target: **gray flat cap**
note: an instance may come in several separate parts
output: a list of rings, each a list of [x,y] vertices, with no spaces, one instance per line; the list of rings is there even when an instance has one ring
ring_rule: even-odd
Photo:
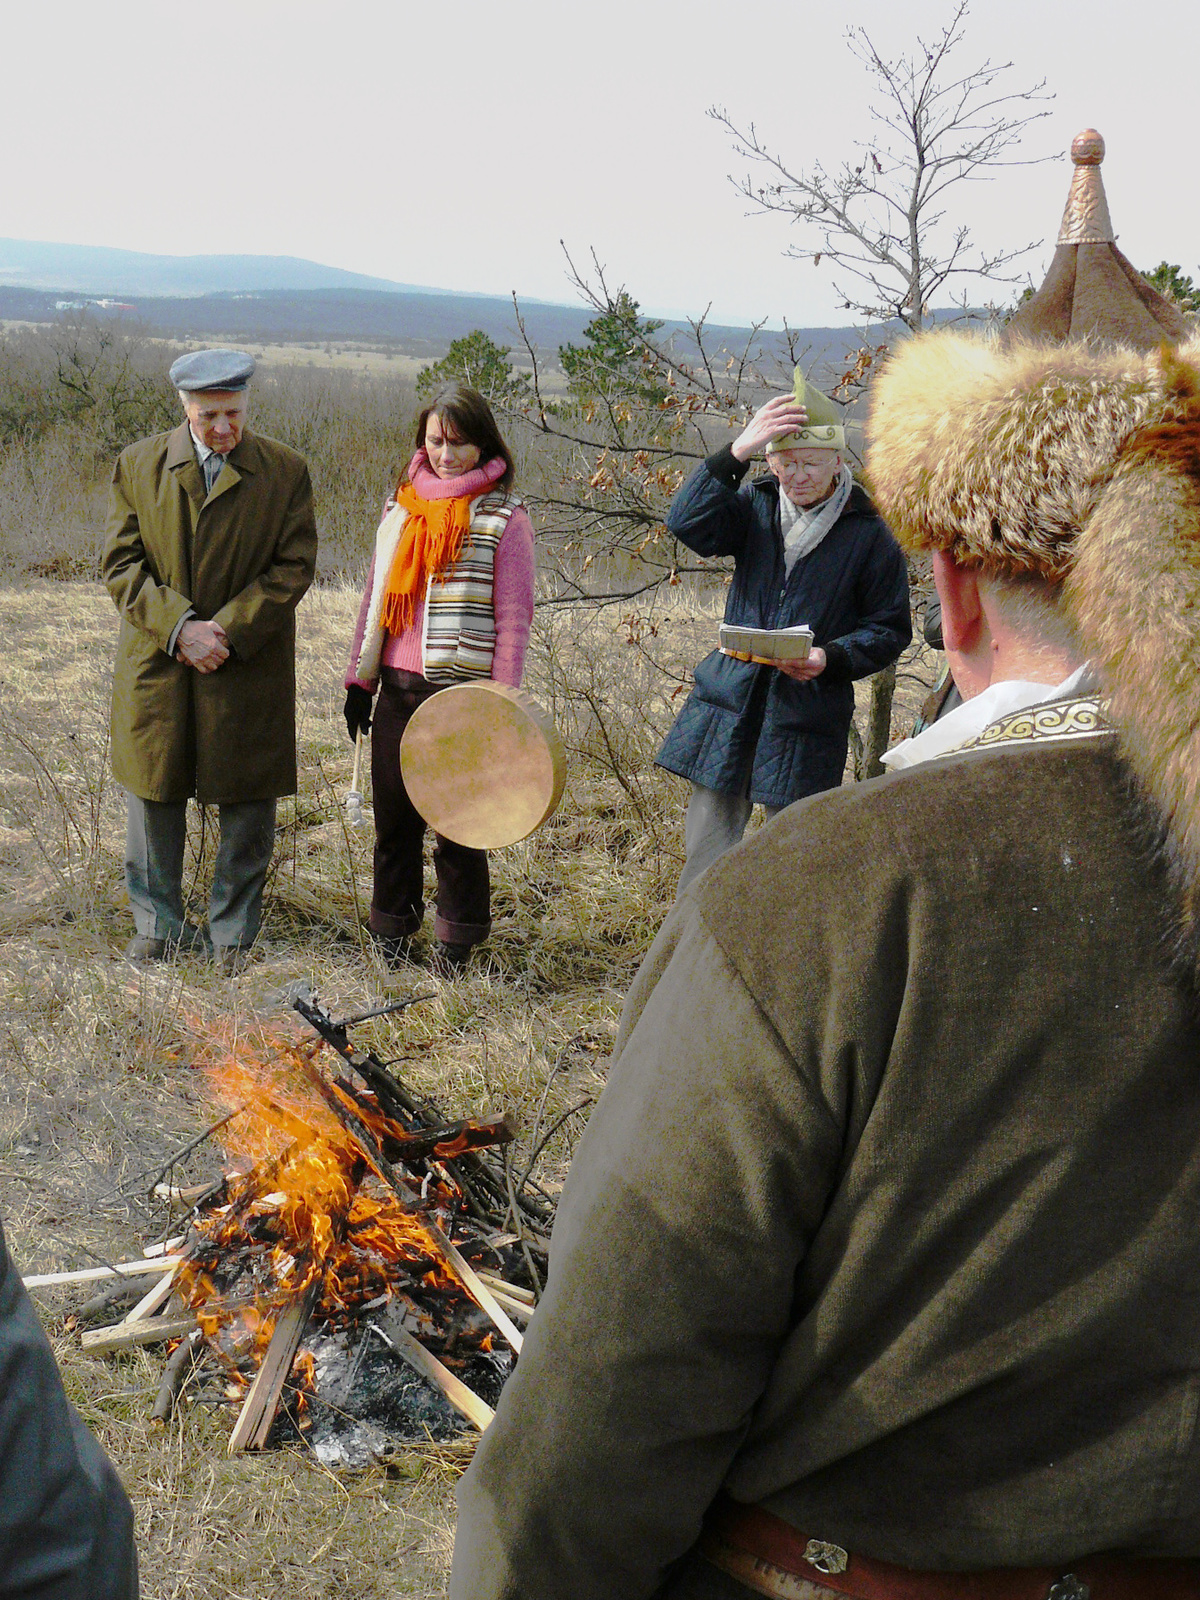
[[[255,370],[255,359],[246,352],[231,349],[215,348],[191,352],[178,358],[169,369],[170,380],[175,387],[186,392],[197,391],[239,391],[246,388]]]

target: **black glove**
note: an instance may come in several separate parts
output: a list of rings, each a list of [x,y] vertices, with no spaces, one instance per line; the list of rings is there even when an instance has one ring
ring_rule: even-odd
[[[358,733],[367,734],[371,727],[372,696],[369,691],[356,685],[352,685],[347,689],[344,707],[344,714],[349,736],[352,742],[356,740]]]

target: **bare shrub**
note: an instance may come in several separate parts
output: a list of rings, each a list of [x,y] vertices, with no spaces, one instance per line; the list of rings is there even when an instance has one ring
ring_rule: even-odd
[[[71,605],[77,588],[47,584],[7,597],[2,621],[9,647],[0,669],[0,878],[6,891],[0,911],[0,925],[10,934],[24,926],[101,917],[111,905],[120,876],[122,799],[109,777],[107,730],[109,659],[116,625],[94,605]]]
[[[23,575],[63,578],[93,577],[99,570],[108,465],[97,458],[93,442],[74,424],[62,423],[40,434],[16,440],[0,454],[0,575],[10,579]]]
[[[340,371],[280,365],[263,367],[255,380],[251,425],[300,451],[308,461],[312,478],[320,539],[319,570],[322,579],[341,577],[363,580],[384,499],[410,459],[417,406],[413,382],[391,374],[364,378]]]
[[[690,685],[692,664],[710,648],[724,604],[724,585],[719,574],[656,590],[636,608],[627,602],[602,605],[547,598],[537,612],[526,681],[557,722],[570,751],[593,768],[616,779],[653,846],[678,865],[677,795],[669,777],[653,765],[655,755],[678,709],[677,699]]]
[[[178,348],[85,315],[42,329],[16,329],[0,334],[0,576],[96,577],[103,543],[107,487],[115,455],[131,441],[176,426],[181,417],[179,399],[166,374]],[[311,469],[320,538],[320,575],[362,577],[383,499],[410,457],[416,395],[411,381],[390,375],[365,379],[331,369],[263,364],[255,384],[251,424],[305,454]]]

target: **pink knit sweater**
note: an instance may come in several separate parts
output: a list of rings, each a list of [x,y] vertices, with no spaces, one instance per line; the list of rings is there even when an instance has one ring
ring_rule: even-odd
[[[533,527],[523,505],[514,510],[496,549],[493,573],[493,605],[496,633],[492,680],[516,687],[520,685],[533,615],[535,561]],[[481,495],[503,475],[504,463],[499,457],[454,479],[443,480],[433,471],[423,448],[413,458],[407,475],[420,496],[428,500]],[[424,596],[420,597],[412,623],[402,634],[385,636],[381,664],[421,675]],[[373,692],[376,684],[356,677],[354,669],[360,654],[374,575],[374,551],[356,623],[345,686],[357,685]]]

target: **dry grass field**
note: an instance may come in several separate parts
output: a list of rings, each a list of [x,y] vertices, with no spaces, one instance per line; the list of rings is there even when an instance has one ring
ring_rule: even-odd
[[[105,730],[116,615],[98,583],[45,578],[0,590],[0,1054],[0,1206],[15,1260],[26,1274],[128,1258],[170,1230],[170,1214],[149,1195],[156,1177],[218,1116],[198,1064],[219,1041],[297,1033],[285,986],[303,979],[339,1015],[421,990],[432,998],[357,1030],[356,1038],[394,1060],[413,1088],[454,1115],[506,1111],[516,1120],[525,1152],[566,1113],[538,1162],[546,1186],[558,1185],[603,1078],[624,991],[670,904],[682,858],[683,785],[653,768],[652,757],[693,663],[711,646],[724,588],[679,588],[635,618],[614,608],[539,608],[526,683],[561,727],[571,761],[566,796],[556,816],[529,841],[493,856],[494,933],[480,959],[454,981],[381,965],[362,929],[370,893],[370,831],[347,828],[344,805],[352,757],[341,715],[343,665],[358,593],[330,580],[306,596],[299,615],[301,793],[281,808],[262,959],[230,981],[193,956],[143,972],[122,959],[131,926],[122,883],[123,801],[109,777]],[[37,1300],[72,1396],[115,1460],[136,1504],[144,1593],[153,1600],[440,1596],[452,1541],[454,1485],[470,1447],[429,1445],[365,1473],[333,1475],[300,1450],[228,1458],[229,1409],[186,1402],[166,1427],[149,1420],[165,1357],[159,1349],[98,1358],[81,1353],[75,1312],[89,1290],[47,1290]],[[201,920],[212,839],[196,814],[185,881]],[[222,1147],[211,1138],[170,1168],[172,1182],[196,1182],[220,1171]],[[904,730],[933,665],[922,656],[903,664],[896,729]],[[95,518],[90,489],[73,510],[54,500],[65,550]],[[64,472],[44,457],[48,507]],[[367,460],[362,481],[381,476]],[[17,451],[5,470],[24,470]]]
[[[315,589],[300,609],[301,794],[281,807],[279,845],[267,912],[268,956],[229,981],[195,958],[141,972],[120,955],[131,928],[122,885],[123,803],[108,774],[104,725],[116,616],[98,584],[44,582],[0,591],[0,623],[6,643],[0,702],[0,1038],[4,1061],[0,1140],[4,1216],[13,1255],[24,1273],[130,1258],[169,1227],[169,1214],[147,1195],[158,1171],[217,1115],[196,1065],[215,1037],[297,1029],[281,990],[302,978],[338,1013],[423,989],[434,998],[358,1031],[421,1092],[456,1114],[504,1110],[514,1114],[526,1146],[557,1117],[578,1105],[540,1160],[545,1181],[557,1184],[602,1078],[624,990],[671,901],[682,852],[682,787],[650,765],[672,686],[615,615],[542,621],[527,681],[556,717],[571,752],[568,791],[557,816],[528,842],[493,856],[495,932],[480,962],[453,983],[381,965],[360,930],[370,892],[370,834],[343,825],[352,754],[340,714],[343,659],[357,596],[345,586]],[[229,1412],[186,1404],[166,1428],[149,1423],[165,1356],[160,1350],[96,1358],[81,1353],[72,1314],[87,1290],[43,1290],[37,1299],[71,1394],[117,1463],[136,1503],[145,1594],[157,1600],[264,1600],[283,1591],[297,1597],[435,1596],[442,1592],[452,1534],[453,1488],[466,1451],[430,1445],[381,1470],[336,1478],[301,1452],[228,1459]],[[654,643],[681,675],[711,634],[719,590],[706,602],[659,619]],[[198,1181],[220,1170],[221,1148],[211,1139],[172,1170],[173,1182]],[[187,881],[201,909],[207,860],[197,820]]]

